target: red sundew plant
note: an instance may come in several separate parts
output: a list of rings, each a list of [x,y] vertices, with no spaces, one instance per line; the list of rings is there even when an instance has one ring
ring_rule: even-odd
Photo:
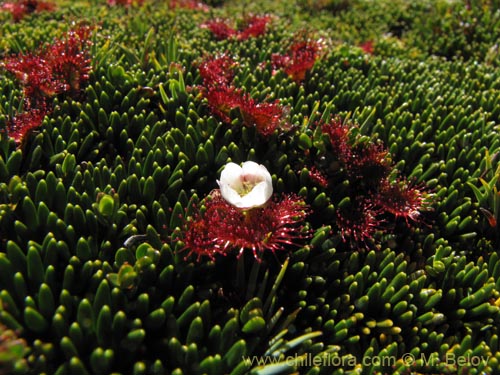
[[[229,86],[234,78],[234,72],[233,68],[236,66],[236,62],[232,58],[225,54],[213,58],[209,57],[202,62],[199,67],[199,72],[202,79],[205,87],[217,85]]]
[[[336,189],[338,182],[343,186],[342,195],[338,197],[332,196],[332,199],[337,199],[337,206],[335,223],[344,242],[353,246],[372,243],[373,236],[378,232],[386,232],[391,229],[390,220],[404,219],[407,225],[422,221],[421,213],[430,209],[430,196],[424,191],[409,183],[403,178],[397,177],[388,151],[380,142],[368,141],[359,135],[357,127],[349,121],[342,121],[339,116],[332,116],[329,121],[319,120],[315,133],[317,154],[308,152],[314,159],[309,170],[309,179],[327,191]],[[346,197],[348,203],[339,204]]]
[[[373,203],[365,199],[360,199],[344,208],[339,208],[336,213],[337,215],[336,224],[339,229],[343,242],[349,242],[355,246],[362,244],[368,245],[373,238],[376,232],[381,230],[383,221],[380,217],[381,211],[374,206]]]
[[[338,156],[339,159],[344,160],[350,160],[352,152],[352,148],[350,138],[350,132],[351,128],[348,124],[343,122],[340,116],[334,116],[327,122],[320,123],[319,127],[320,127],[322,133],[327,135],[329,138],[329,142],[332,148],[333,153]]]
[[[234,110],[238,110],[244,126],[251,127],[255,127],[258,133],[264,136],[269,136],[279,127],[286,128],[286,123],[285,116],[286,112],[277,99],[274,103],[261,103],[257,102],[247,94],[231,86],[217,86],[208,88],[205,93],[210,111],[222,121],[226,123],[231,123],[232,119],[230,115]]]
[[[255,127],[258,133],[264,136],[269,136],[279,127],[286,128],[286,123],[285,118],[288,111],[280,105],[278,100],[271,103],[265,103],[257,102],[249,95],[242,90],[232,86],[232,81],[234,77],[234,71],[231,69],[237,65],[234,60],[226,55],[215,58],[207,57],[199,66],[199,73],[203,80],[203,86],[200,88],[203,95],[207,100],[210,111],[222,121],[226,123],[232,123],[231,112],[238,110],[244,126],[251,127]]]
[[[309,178],[315,183],[320,186],[324,188],[328,188],[328,180],[327,176],[314,166],[312,166],[309,170]]]
[[[88,48],[91,44],[89,40],[91,29],[87,27],[81,27],[67,33],[64,38],[57,40],[52,44],[44,47],[34,53],[20,54],[6,59],[0,66],[2,68],[16,77],[23,87],[25,113],[21,113],[14,117],[8,127],[8,134],[21,144],[24,137],[31,130],[40,124],[43,117],[51,112],[51,100],[57,95],[63,94],[75,98],[80,95],[83,84],[88,81],[91,64]]]
[[[206,12],[210,11],[210,7],[204,3],[200,1],[192,0],[171,0],[169,3],[169,7],[172,9],[178,8],[181,9],[198,10]]]
[[[322,51],[322,44],[320,40],[312,40],[305,38],[294,41],[284,56],[281,54],[273,54],[271,57],[271,63],[274,70],[282,69],[296,82],[302,82],[306,77],[307,72],[311,70],[317,60],[321,57]]]
[[[410,225],[410,221],[416,222],[421,219],[421,211],[429,209],[429,201],[426,193],[404,179],[400,178],[391,184],[387,179],[382,183],[377,195],[373,198],[374,202],[386,212],[390,213],[397,218],[403,218],[408,226]]]
[[[378,183],[389,174],[391,168],[389,154],[383,145],[379,143],[367,142],[359,142],[351,137],[351,130],[353,127],[347,123],[343,123],[339,116],[334,116],[331,121],[321,124],[321,131],[328,136],[333,153],[341,164],[344,170],[353,178]]]
[[[266,33],[268,24],[271,20],[271,17],[266,15],[262,16],[256,15],[252,15],[243,19],[240,27],[236,28],[232,26],[232,22],[228,20],[217,18],[206,22],[201,25],[202,28],[205,28],[212,32],[212,33],[217,40],[225,40],[230,39],[245,40],[258,37]]]
[[[232,86],[212,86],[205,90],[204,91],[204,96],[206,97],[210,111],[222,121],[226,123],[231,123],[231,119],[230,115],[232,110],[241,106],[243,98],[243,94],[242,91]]]
[[[202,24],[201,27],[209,30],[214,36],[218,40],[224,40],[232,38],[238,35],[238,32],[231,26],[227,20],[216,18],[217,19],[210,20]]]
[[[81,27],[77,29],[69,31],[63,40],[58,40],[48,48],[45,54],[52,71],[54,79],[61,88],[61,92],[68,93],[73,97],[79,94],[83,84],[89,80],[89,75],[91,68],[91,62],[88,54],[88,50],[91,44],[89,40],[91,29],[87,27]]]
[[[271,21],[271,17],[267,15],[261,16],[257,15],[253,15],[246,18],[243,22],[243,26],[236,37],[240,40],[245,40],[251,38],[255,38],[265,34],[267,30],[267,24]]]
[[[60,89],[58,82],[54,79],[51,67],[44,58],[38,55],[33,54],[21,54],[17,56],[8,58],[0,65],[4,69],[14,75],[23,87],[23,91],[25,99],[26,106],[32,108],[36,107],[58,93]]]
[[[69,31],[63,39],[57,40],[51,45],[41,49],[38,53],[21,54],[6,59],[1,65],[6,70],[11,73],[19,80],[23,87],[25,96],[29,103],[37,103],[58,94],[79,91],[80,87],[89,79],[90,61],[87,50],[90,45],[90,28],[82,27],[76,30]]]
[[[10,12],[15,22],[21,21],[26,15],[31,14],[37,12],[48,11],[52,11],[55,9],[55,5],[49,2],[34,0],[20,0],[16,2],[4,2],[1,7],[1,9]]]
[[[374,51],[374,44],[372,40],[368,40],[360,44],[359,46],[366,54],[373,55]]]
[[[271,103],[256,103],[253,99],[246,95],[243,99],[239,108],[243,121],[244,125],[248,127],[255,127],[258,133],[264,136],[269,136],[274,133],[275,130],[280,127],[286,127],[285,112],[283,108],[279,103],[279,99]]]
[[[387,149],[380,143],[363,142],[353,145],[352,150],[348,159],[340,159],[349,175],[355,179],[362,179],[372,181],[378,184],[385,178],[388,176],[391,170],[391,161]]]
[[[28,111],[19,114],[15,116],[10,122],[8,130],[8,135],[15,140],[16,144],[21,144],[27,137],[28,134],[41,125],[44,118],[48,112],[47,109],[42,106],[42,108],[31,109]]]
[[[308,214],[308,208],[303,200],[293,195],[283,195],[281,199],[275,198],[270,200],[265,206],[244,210],[235,207],[222,198],[219,190],[215,190],[205,202],[202,211],[200,207],[194,207],[195,214],[186,220],[180,236],[184,244],[183,250],[188,252],[186,258],[192,255],[196,256],[198,261],[205,256],[213,260],[217,254],[226,255],[232,251],[238,252],[238,258],[246,248],[251,250],[255,258],[260,262],[264,252],[269,251],[273,253],[286,250],[291,246],[298,246],[299,242],[309,237],[310,233],[304,229],[303,221]]]
[[[108,0],[107,4],[112,6],[116,5],[131,6],[136,5],[141,6],[144,2],[144,0]]]

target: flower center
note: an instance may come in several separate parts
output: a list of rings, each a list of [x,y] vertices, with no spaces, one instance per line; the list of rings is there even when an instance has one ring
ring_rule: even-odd
[[[236,189],[235,189],[238,193],[242,197],[250,193],[256,185],[265,180],[262,176],[258,176],[249,174],[244,174],[240,176],[240,181],[241,185]]]

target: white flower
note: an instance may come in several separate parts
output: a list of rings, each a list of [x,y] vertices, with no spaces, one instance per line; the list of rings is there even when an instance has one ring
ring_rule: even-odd
[[[251,161],[243,162],[241,167],[234,163],[228,163],[221,172],[220,180],[218,182],[222,197],[229,203],[239,208],[247,209],[260,206],[267,202],[273,193],[272,179],[270,174],[264,166]]]

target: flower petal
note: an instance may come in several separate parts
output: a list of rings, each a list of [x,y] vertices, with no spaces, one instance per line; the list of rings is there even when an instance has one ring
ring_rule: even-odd
[[[229,185],[219,182],[220,190],[222,197],[229,203],[237,207],[242,207],[243,204],[241,195]]]
[[[241,166],[231,162],[226,164],[224,168],[221,173],[220,180],[218,181],[219,185],[221,184],[228,185],[234,188],[242,187],[242,183],[240,177],[243,171]]]
[[[221,172],[221,176],[218,182],[222,197],[228,202],[236,207],[246,209],[263,205],[271,196],[273,191],[271,175],[265,167],[252,161],[248,161],[243,163],[241,167],[234,163],[228,163]]]
[[[241,197],[241,203],[234,205],[240,208],[250,208],[260,206],[267,202],[271,196],[273,192],[272,184],[268,184],[267,181],[264,181],[259,183],[247,194]]]
[[[242,171],[244,174],[248,174],[260,176],[264,176],[268,175],[270,179],[270,175],[267,169],[262,165],[252,161],[247,161],[243,163],[241,167]]]

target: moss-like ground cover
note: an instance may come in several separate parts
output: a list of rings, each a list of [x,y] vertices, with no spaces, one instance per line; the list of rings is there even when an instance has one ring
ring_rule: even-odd
[[[500,3],[494,0],[448,1],[219,1],[200,3],[189,1],[60,1],[3,2],[0,18],[0,373],[65,374],[496,374],[500,373],[499,149],[500,101]],[[251,160],[263,165],[272,176],[273,196],[266,206],[243,211],[224,201],[217,189],[221,171],[230,161],[239,164]]]

